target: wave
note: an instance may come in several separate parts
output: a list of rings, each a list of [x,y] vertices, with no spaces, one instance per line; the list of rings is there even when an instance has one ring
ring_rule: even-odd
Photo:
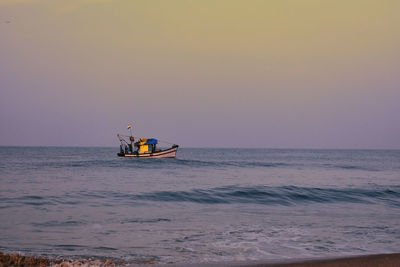
[[[372,190],[370,189],[340,189],[318,188],[311,188],[291,186],[275,187],[238,187],[231,186],[205,190],[179,191],[166,191],[156,192],[133,196],[130,197],[134,199],[153,201],[191,202],[199,203],[214,204],[247,203],[269,205],[273,204],[288,205],[293,205],[305,203],[332,203],[339,202],[362,203],[369,203],[384,202],[393,205],[400,206],[400,186],[397,190],[389,189]]]
[[[140,224],[145,223],[153,223],[166,222],[170,222],[171,220],[166,218],[162,218],[146,219],[137,218],[133,219],[129,219],[121,221],[119,222],[122,224],[127,224],[136,223]]]
[[[289,206],[307,203],[351,203],[380,204],[400,206],[400,186],[395,188],[363,189],[339,189],[298,187],[294,186],[270,187],[265,186],[249,187],[228,186],[211,189],[195,189],[188,191],[159,191],[135,195],[123,194],[114,194],[114,197],[128,204],[137,201],[166,202],[188,202],[204,204],[236,204],[234,203],[269,205],[282,205]]]
[[[231,167],[243,168],[266,167],[264,168],[287,167],[294,167],[298,165],[294,164],[290,164],[281,162],[270,162],[248,161],[210,161],[196,160],[174,159],[133,159],[115,159],[110,160],[91,160],[57,161],[52,161],[36,163],[31,163],[30,168],[34,169],[49,168],[59,169],[64,168],[74,168],[72,169],[81,168],[119,168],[132,169],[143,167],[152,167],[169,169],[184,168],[202,168],[206,167],[215,168],[233,168]],[[28,167],[26,164],[24,167]]]
[[[318,168],[327,170],[332,169],[338,169],[350,171],[376,171],[385,170],[385,168],[377,166],[371,166],[371,164],[363,165],[356,165],[338,164],[311,162],[301,162],[265,160],[206,160],[184,159],[121,159],[72,160],[62,161],[62,160],[26,163],[20,167],[25,169],[30,168],[34,170],[49,169],[62,169],[66,168],[77,169],[104,168],[121,168],[125,169],[148,168],[166,169],[189,168],[212,168],[217,169],[221,168],[225,169],[232,168],[308,168]]]
[[[211,167],[215,166],[216,167],[245,167],[243,168],[250,167],[286,167],[295,166],[295,164],[291,164],[280,162],[271,162],[249,161],[212,161],[190,160],[186,160],[178,159],[176,162],[181,165],[183,165],[191,167],[199,167],[204,166]]]
[[[26,196],[14,198],[0,198],[2,204],[7,206],[26,205],[36,206],[57,205],[61,204],[70,205],[81,205],[86,202],[86,205],[97,206],[107,205],[108,206],[133,205],[143,202],[185,202],[203,204],[236,204],[283,205],[288,206],[305,204],[310,203],[350,203],[381,204],[400,207],[400,186],[384,187],[380,187],[372,189],[356,188],[320,188],[289,186],[272,187],[264,186],[254,186],[248,187],[230,186],[207,189],[194,189],[186,191],[157,191],[139,194],[130,194],[106,191],[82,192],[69,193],[68,195],[52,196],[45,197],[41,196]],[[57,224],[57,222],[48,222],[48,224]],[[157,221],[163,221],[163,219],[157,219]],[[142,221],[134,221],[139,224]]]
[[[344,164],[324,164],[321,166],[328,168],[336,169],[353,170],[371,171],[379,171],[379,169],[371,167],[371,166],[350,165]]]
[[[84,221],[76,221],[72,220],[62,221],[50,220],[52,221],[47,221],[39,223],[31,223],[32,226],[37,227],[72,227],[86,224],[86,222]]]

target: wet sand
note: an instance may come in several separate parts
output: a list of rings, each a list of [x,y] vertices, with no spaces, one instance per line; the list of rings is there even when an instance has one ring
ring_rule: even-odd
[[[149,265],[156,267],[213,267],[400,267],[400,253],[388,254],[366,255],[340,258],[318,259],[302,259],[282,261],[254,262],[236,262],[214,263],[188,264],[171,264],[161,265],[153,262],[130,263],[122,261],[115,261],[107,259],[101,260],[79,260],[57,259],[49,259],[45,257],[23,256],[16,253],[14,254],[8,254],[0,252],[0,267],[11,266],[37,266],[44,267],[48,266],[65,267],[85,266],[87,267],[96,266],[100,267],[105,266],[128,266],[133,267]]]
[[[259,264],[253,265],[253,267],[274,266],[300,267],[307,267],[305,266],[314,267],[344,267],[348,266],[355,267],[375,267],[379,266],[384,267],[400,267],[400,253],[396,254],[387,254],[373,255],[352,257],[344,258],[332,259],[310,260],[306,260],[295,263],[269,264]]]
[[[400,267],[400,253],[396,253],[394,254],[388,254],[366,255],[359,256],[338,258],[312,259],[302,259],[282,261],[254,262],[249,262],[245,263],[241,262],[221,263],[188,264],[170,265],[154,265],[158,267],[164,266],[163,267],[182,267],[186,266],[189,267]]]

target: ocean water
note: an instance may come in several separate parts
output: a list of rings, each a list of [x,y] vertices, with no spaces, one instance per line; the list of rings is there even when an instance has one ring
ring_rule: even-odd
[[[119,148],[13,147],[0,147],[0,251],[53,257],[118,259],[134,263],[150,261],[157,263],[191,263],[325,257],[400,252],[400,150],[285,150],[263,149],[179,149],[176,159],[123,159],[116,157]]]

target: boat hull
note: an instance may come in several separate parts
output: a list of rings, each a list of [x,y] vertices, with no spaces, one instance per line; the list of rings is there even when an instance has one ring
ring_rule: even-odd
[[[178,148],[178,146],[176,145],[171,148],[152,153],[134,153],[132,154],[118,153],[118,156],[122,158],[175,158]]]

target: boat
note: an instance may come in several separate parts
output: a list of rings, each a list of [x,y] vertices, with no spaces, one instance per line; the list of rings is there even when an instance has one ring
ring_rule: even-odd
[[[165,149],[157,149],[158,140],[154,138],[135,138],[132,134],[132,130],[130,136],[120,134],[116,134],[120,142],[120,152],[116,154],[121,158],[175,158],[179,146],[175,144],[172,145],[172,147]],[[127,128],[131,130],[131,124],[128,124]]]

